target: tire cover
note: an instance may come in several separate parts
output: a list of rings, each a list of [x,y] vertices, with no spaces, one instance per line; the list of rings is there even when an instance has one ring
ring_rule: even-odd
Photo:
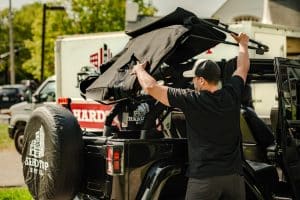
[[[22,157],[24,179],[32,196],[36,199],[44,200],[53,199],[57,200],[64,199],[64,200],[71,199],[76,195],[80,186],[83,162],[83,144],[81,130],[77,121],[70,111],[58,105],[48,105],[38,108],[33,112],[29,120],[25,129],[24,140],[24,147]]]

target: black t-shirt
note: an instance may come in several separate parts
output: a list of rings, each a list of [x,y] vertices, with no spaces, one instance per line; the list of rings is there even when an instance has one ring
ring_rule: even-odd
[[[244,87],[244,83],[242,78],[238,76],[233,76],[222,88],[213,93],[206,91],[197,92],[193,90],[169,88],[168,91],[168,99],[170,105],[181,109],[185,115],[186,119],[189,159],[189,167],[187,175],[193,178],[202,178],[215,176],[219,176],[237,173],[242,174],[240,144],[240,111],[241,95]]]

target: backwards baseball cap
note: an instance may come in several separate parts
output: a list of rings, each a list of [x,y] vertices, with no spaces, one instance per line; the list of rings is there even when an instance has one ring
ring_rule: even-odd
[[[192,69],[187,71],[183,72],[183,77],[189,78],[198,77],[202,77],[208,81],[209,82],[218,82],[220,79],[221,72],[220,68],[217,63],[207,59],[198,59],[195,63]]]

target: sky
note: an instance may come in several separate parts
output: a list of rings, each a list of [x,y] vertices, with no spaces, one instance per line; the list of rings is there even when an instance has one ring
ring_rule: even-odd
[[[35,2],[35,0],[11,0],[12,7],[16,8],[20,8],[22,5],[30,3]],[[2,9],[6,7],[8,7],[9,3],[9,0],[0,0],[0,9]],[[41,1],[39,0],[38,0],[39,2]]]
[[[227,0],[144,0],[152,3],[157,9],[158,7],[158,12],[155,14],[158,16],[162,16],[167,14],[175,10],[177,6],[178,7],[181,7],[188,10],[193,12],[200,17],[209,17]],[[47,0],[11,0],[12,2],[12,6],[16,8],[20,8],[22,5],[34,2],[36,1],[41,2],[46,2]],[[0,10],[6,7],[8,7],[9,3],[9,0],[0,0]],[[55,0],[48,0],[49,1],[54,1],[55,3]]]
[[[12,7],[16,8],[20,8],[22,5],[31,3],[36,2],[45,2],[45,0],[11,0]],[[0,10],[9,6],[9,0],[0,0]]]
[[[156,15],[161,16],[163,16],[175,10],[177,6],[178,7],[181,7],[194,13],[199,17],[211,17],[211,15],[215,13],[215,11],[227,0],[147,0],[151,2],[152,2],[154,6],[158,8],[158,13],[157,11]]]

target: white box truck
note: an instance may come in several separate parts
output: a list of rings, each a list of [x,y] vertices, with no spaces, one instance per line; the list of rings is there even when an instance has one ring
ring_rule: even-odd
[[[109,60],[113,56],[122,50],[130,38],[123,32],[111,32],[109,33],[83,34],[81,35],[63,36],[59,37],[56,41],[55,48],[55,62],[56,84],[56,95],[57,99],[62,98],[71,98],[71,108],[79,123],[82,129],[86,129],[88,131],[102,131],[106,114],[110,111],[111,106],[98,103],[91,100],[86,100],[81,97],[79,87],[79,81],[83,79],[88,74],[99,71],[99,66]]]

